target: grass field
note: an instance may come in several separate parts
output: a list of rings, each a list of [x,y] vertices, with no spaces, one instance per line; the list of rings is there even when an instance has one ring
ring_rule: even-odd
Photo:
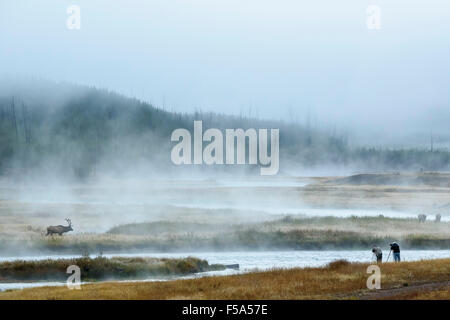
[[[381,265],[381,290],[367,290],[366,281],[369,276],[366,272],[368,264],[354,263],[343,261],[336,261],[322,268],[288,269],[275,270],[230,276],[209,277],[194,279],[163,282],[103,283],[82,285],[81,290],[69,290],[64,287],[45,287],[4,292],[0,293],[0,299],[182,299],[450,299],[450,259],[441,259],[412,262],[386,263]]]
[[[332,249],[368,249],[374,244],[387,244],[393,241],[401,241],[403,249],[450,249],[450,222],[433,223],[432,221],[420,223],[415,219],[407,219],[380,217],[351,217],[347,218],[327,217],[306,218],[299,216],[283,216],[285,217],[259,223],[230,223],[226,224],[214,222],[190,223],[171,221],[166,220],[119,225],[104,233],[67,234],[63,236],[52,236],[46,237],[33,229],[8,236],[0,234],[0,253],[17,252],[32,254],[47,254],[51,253],[64,254],[98,254],[102,252],[136,252],[140,251],[155,252],[229,250],[259,250],[263,249],[280,250],[290,249],[303,250]]]
[[[282,250],[289,249],[367,249],[370,245],[401,241],[404,249],[450,249],[450,222],[434,223],[432,214],[439,212],[446,216],[450,193],[450,188],[431,185],[406,185],[360,184],[343,184],[341,179],[329,178],[309,178],[310,184],[303,187],[219,187],[213,183],[186,183],[179,185],[173,182],[141,189],[125,189],[121,194],[116,187],[87,187],[46,189],[40,188],[0,188],[5,200],[0,200],[0,254],[8,255],[69,254],[98,254],[102,252],[153,252],[258,249]],[[347,218],[329,217],[304,217],[301,209],[305,207],[321,208],[352,209],[356,216]],[[46,226],[62,223],[65,217],[70,217],[74,223],[74,232],[60,237],[45,237]],[[247,204],[251,209],[199,208],[167,205],[173,201],[210,204],[213,208],[218,198],[225,204]],[[395,219],[382,216],[385,210],[404,210],[419,213],[426,213],[430,216],[425,223],[419,223],[417,219]],[[255,208],[273,206],[283,213],[283,208],[299,208],[295,214],[272,214]],[[376,210],[380,217],[358,217],[358,208]],[[150,195],[159,204],[138,204]],[[113,205],[117,199],[127,201],[125,205]],[[389,183],[399,175],[389,175]]]

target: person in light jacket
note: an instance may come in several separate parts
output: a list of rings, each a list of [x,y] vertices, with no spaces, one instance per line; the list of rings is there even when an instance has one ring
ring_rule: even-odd
[[[373,246],[372,251],[375,255],[377,260],[377,263],[381,263],[382,261],[382,251],[379,247],[375,246]]]

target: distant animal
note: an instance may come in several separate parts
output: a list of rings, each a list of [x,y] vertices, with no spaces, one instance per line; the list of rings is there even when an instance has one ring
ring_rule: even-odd
[[[57,234],[61,236],[64,233],[71,231],[73,231],[72,226],[71,220],[67,218],[68,219],[65,219],[68,224],[68,226],[64,226],[60,225],[56,226],[50,226],[47,228],[47,232],[46,236],[50,235]]]
[[[418,217],[419,222],[425,222],[427,217],[425,214],[419,214]]]
[[[435,222],[439,223],[441,220],[441,214],[436,214],[435,218]]]

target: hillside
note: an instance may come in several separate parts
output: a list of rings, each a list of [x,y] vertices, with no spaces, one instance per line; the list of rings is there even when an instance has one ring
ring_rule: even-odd
[[[448,151],[436,151],[431,153],[425,150],[389,150],[369,148],[351,148],[346,136],[335,131],[302,126],[297,124],[210,113],[183,114],[166,111],[147,103],[112,92],[95,88],[64,83],[55,83],[41,80],[15,81],[2,80],[0,84],[0,175],[18,177],[43,176],[87,178],[101,174],[160,173],[175,170],[170,160],[171,132],[179,127],[192,130],[193,120],[203,120],[204,131],[208,128],[280,128],[280,173],[285,173],[292,169],[334,166],[343,167],[381,169],[427,169],[442,170],[450,168],[450,156]],[[229,167],[218,170],[236,170]]]

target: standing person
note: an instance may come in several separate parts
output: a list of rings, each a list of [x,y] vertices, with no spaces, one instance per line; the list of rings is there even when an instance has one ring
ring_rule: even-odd
[[[400,249],[399,245],[395,242],[394,242],[390,244],[391,249],[393,252],[394,261],[396,262],[400,262]]]
[[[381,263],[382,261],[382,250],[378,247],[374,245],[372,251],[375,255],[377,260],[377,263]]]

